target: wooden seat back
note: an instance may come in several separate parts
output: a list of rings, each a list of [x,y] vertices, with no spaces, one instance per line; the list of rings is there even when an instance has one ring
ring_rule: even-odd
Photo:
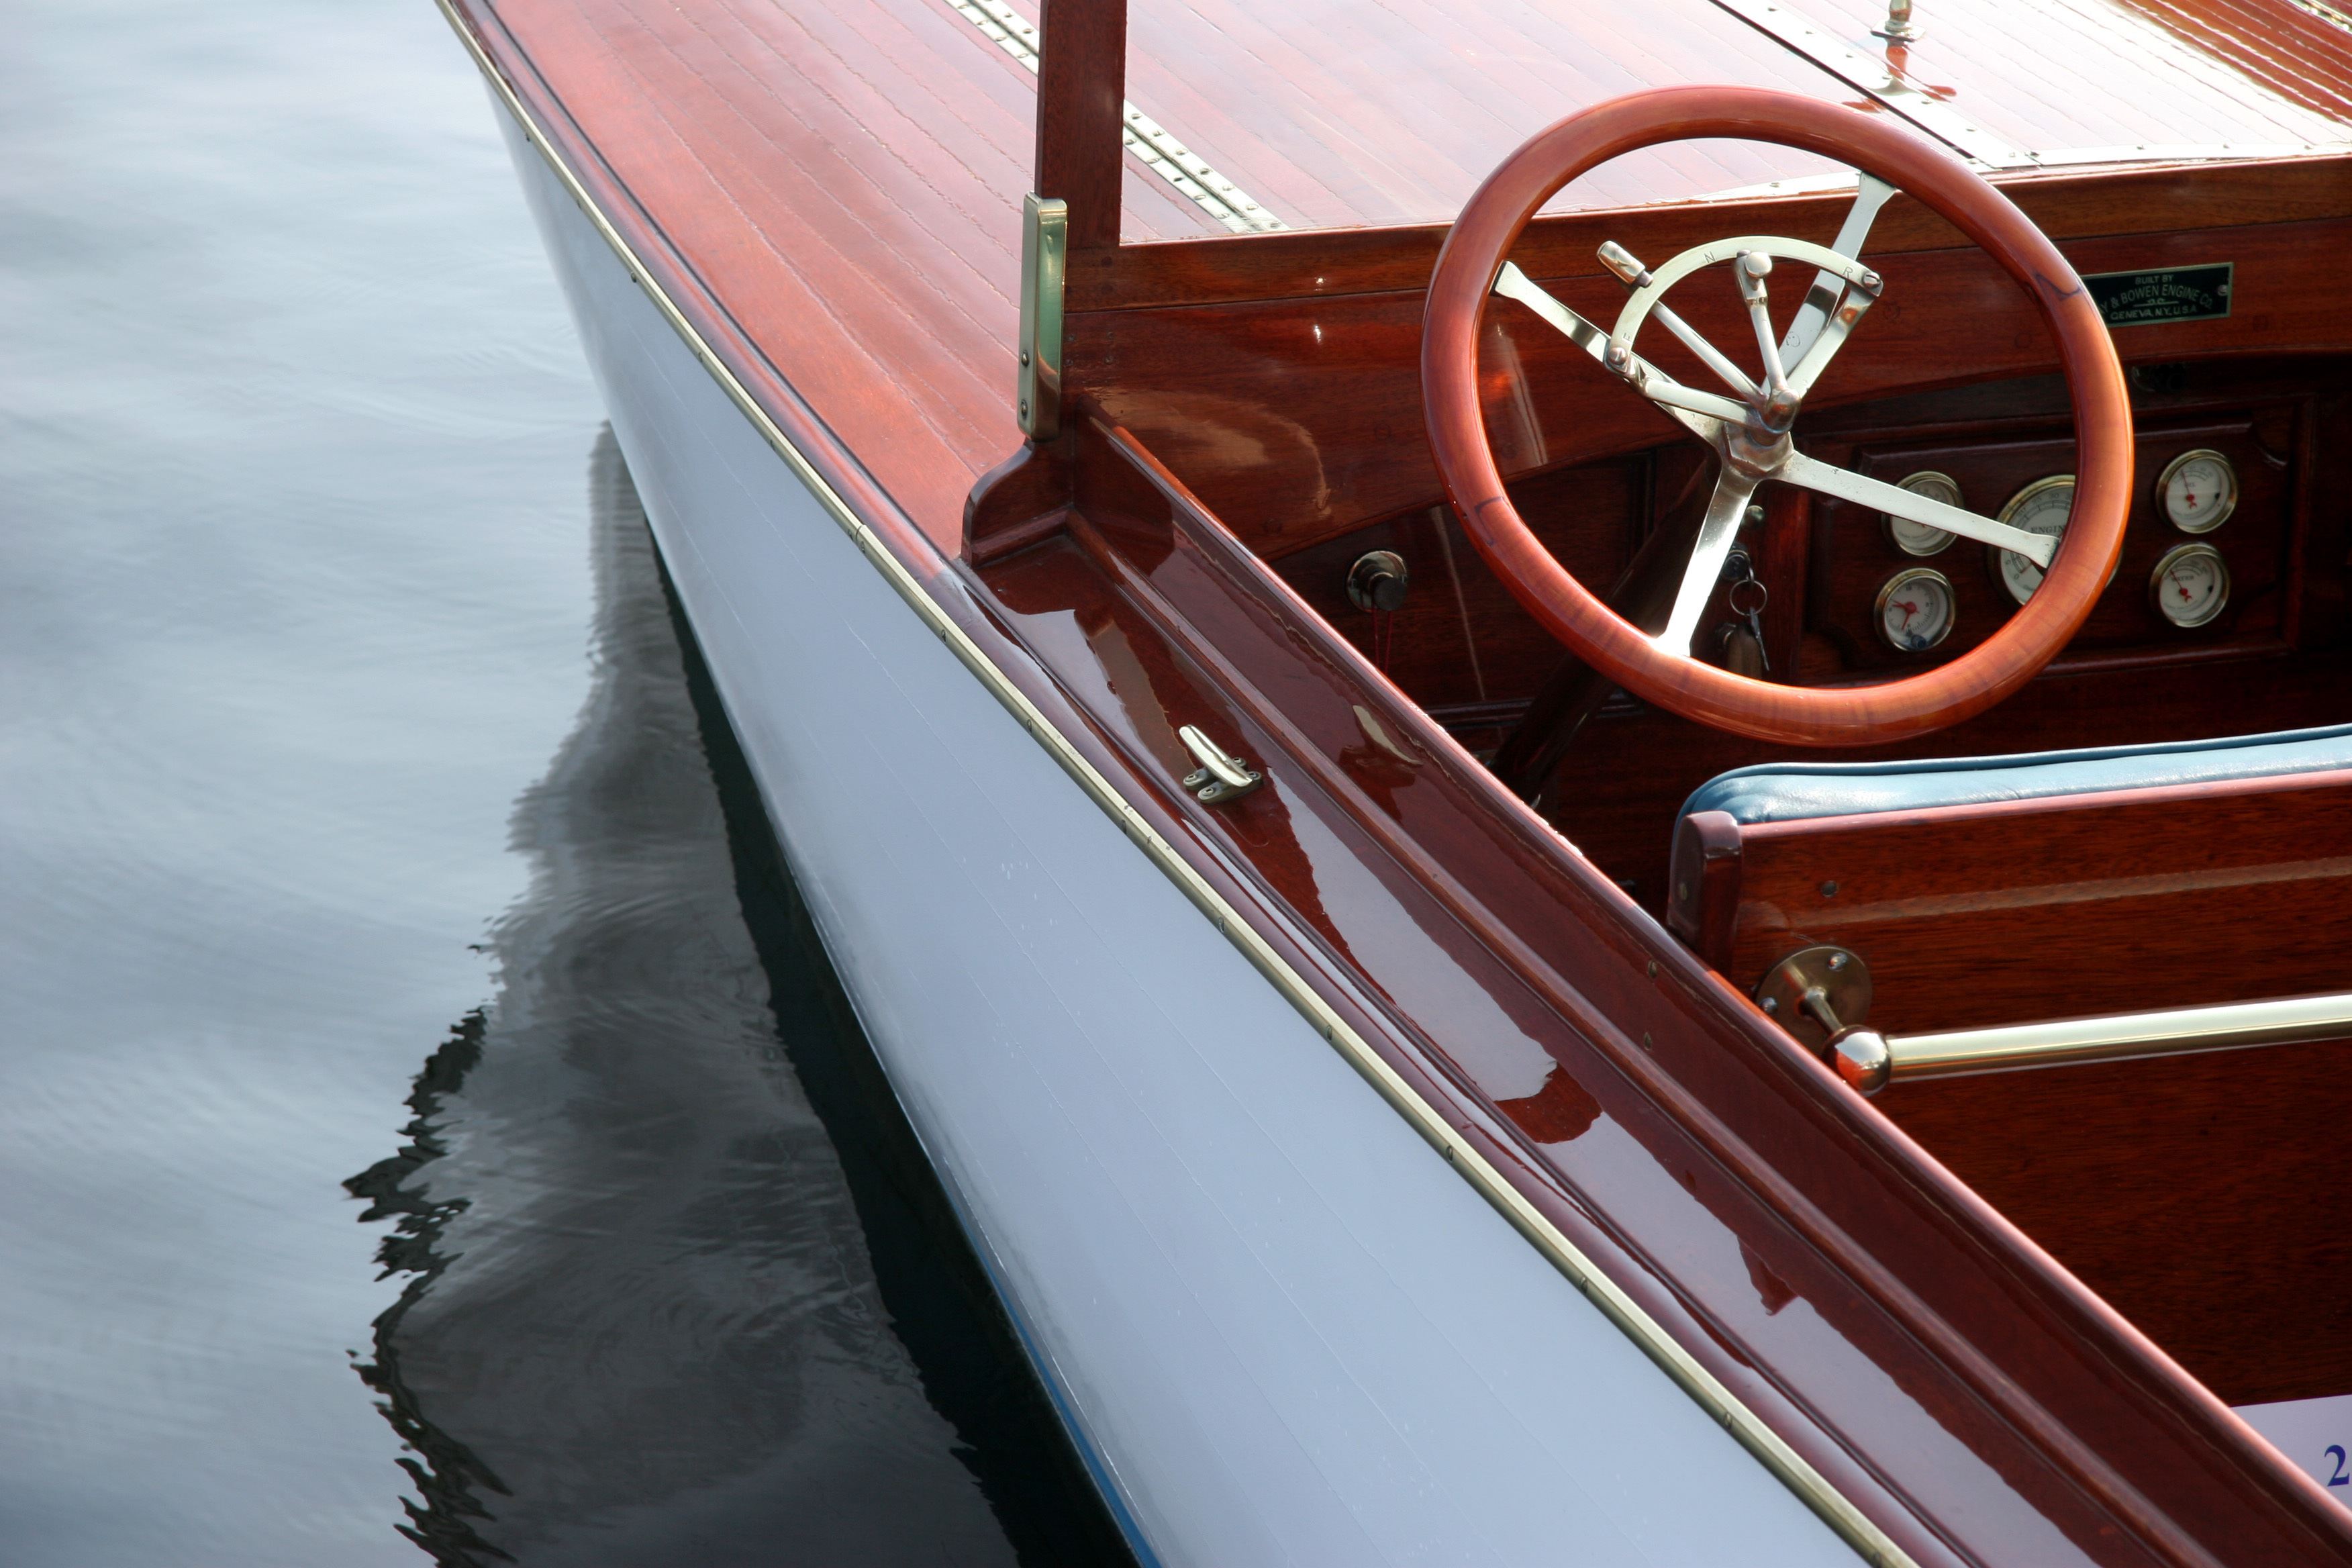
[[[1802,946],[1831,942],[1860,953],[1870,965],[1876,994],[1870,1023],[1887,1033],[1974,1027],[2060,1016],[2200,1005],[2352,988],[2352,770],[1745,825],[1722,813],[1696,813],[1680,823],[1673,859],[1669,925],[1741,990],[1750,990],[1776,960]]]
[[[2352,771],[1745,826],[1723,813],[1695,814],[1677,827],[1670,924],[1743,991],[1792,949],[1832,942],[1863,955],[1874,980],[1870,1023],[1893,1034],[2352,989]],[[2333,1042],[1894,1084],[1873,1103],[2231,1404],[2352,1393],[2352,1244],[2335,1201],[2352,1181],[2352,1042]]]

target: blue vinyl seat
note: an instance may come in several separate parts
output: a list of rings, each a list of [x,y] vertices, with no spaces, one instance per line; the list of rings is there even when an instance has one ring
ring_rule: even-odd
[[[1774,763],[1731,770],[1701,785],[1684,804],[1680,816],[1720,810],[1744,825],[2319,772],[2352,768],[2352,724],[2201,741],[1980,757],[1856,763]]]

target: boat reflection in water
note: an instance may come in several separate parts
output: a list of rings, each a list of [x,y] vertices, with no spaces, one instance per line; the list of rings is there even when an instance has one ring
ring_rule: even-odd
[[[346,1184],[395,1226],[380,1260],[410,1278],[359,1370],[411,1452],[407,1533],[442,1563],[986,1563],[1126,1560],[877,1074],[793,893],[698,662],[682,647],[642,511],[609,432],[591,461],[597,617],[593,688],[576,730],[512,817],[515,844],[534,861],[532,887],[491,932],[501,981],[496,1002],[459,1023],[417,1076],[404,1147]]]

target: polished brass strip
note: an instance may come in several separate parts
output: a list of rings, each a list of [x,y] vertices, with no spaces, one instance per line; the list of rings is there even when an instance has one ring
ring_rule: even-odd
[[[2216,1052],[2352,1037],[2352,994],[2333,994],[2180,1009],[2084,1017],[1997,1027],[1889,1037],[1890,1079],[1895,1081],[1963,1076],[2175,1055]]]
[[[1398,1073],[1122,795],[948,613],[867,523],[840,497],[697,330],[595,201],[449,1],[436,0],[508,110],[657,310],[765,439],[915,614],[1087,795],[1314,1028],[1511,1225],[1665,1373],[1867,1562],[1883,1568],[1916,1568],[1916,1563],[1741,1401],[1594,1263]]]
[[[1270,232],[1287,226],[1215,170],[1130,101],[1123,102],[1123,144],[1150,169],[1226,228],[1236,233]],[[1040,33],[1036,26],[1002,0],[948,0],[948,4],[1033,74],[1038,70]]]

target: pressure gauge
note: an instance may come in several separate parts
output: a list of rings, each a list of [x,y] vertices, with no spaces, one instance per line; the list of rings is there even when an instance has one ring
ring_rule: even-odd
[[[2179,454],[2163,470],[2156,490],[2167,518],[2184,533],[2203,534],[2217,529],[2231,517],[2238,500],[2238,479],[2233,466],[2226,456],[2212,449],[2197,449]]]
[[[2215,619],[2227,605],[2231,584],[2225,561],[2213,546],[2200,542],[2175,546],[2159,560],[2151,576],[2149,589],[2152,604],[2169,623],[2184,628],[2200,627]]]
[[[1911,556],[1925,557],[1936,555],[1953,542],[1955,535],[1942,529],[1883,513],[1888,536],[1896,547]],[[1897,488],[1956,508],[1962,505],[1962,495],[1957,481],[1942,472],[1925,470],[1909,475],[1898,482]]]
[[[1957,600],[1953,585],[1941,573],[1921,566],[1905,570],[1889,578],[1877,595],[1875,610],[1879,634],[1893,647],[1906,653],[1921,653],[1944,642],[1955,625]]]
[[[1996,520],[2030,532],[2063,540],[2074,496],[2075,476],[2065,474],[2044,477],[2022,488],[2002,507]],[[1988,545],[1989,559],[1996,575],[2018,605],[2024,605],[2040,586],[2044,569],[2021,554]]]

